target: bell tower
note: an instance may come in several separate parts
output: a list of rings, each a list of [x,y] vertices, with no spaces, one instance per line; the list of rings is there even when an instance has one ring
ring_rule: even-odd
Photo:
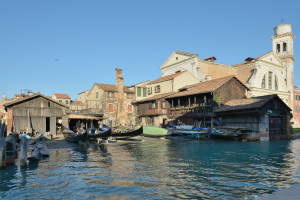
[[[291,109],[293,109],[293,88],[294,84],[293,81],[293,77],[294,61],[295,59],[293,55],[293,46],[295,37],[293,33],[292,32],[292,25],[290,24],[281,24],[274,28],[274,36],[271,37],[273,46],[273,53],[277,55],[281,60],[285,68],[285,80],[286,88],[290,95],[288,104]]]

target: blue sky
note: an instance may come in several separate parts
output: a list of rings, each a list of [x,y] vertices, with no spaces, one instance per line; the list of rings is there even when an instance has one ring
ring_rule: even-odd
[[[300,70],[298,66],[300,55],[299,51],[300,27],[300,1],[254,0],[248,1],[238,0],[234,1],[180,0],[153,0],[149,1],[143,0],[102,1],[98,0],[0,0],[0,63],[1,75],[0,94],[5,93],[9,98],[23,89],[28,89],[48,95],[55,93],[68,93],[72,99],[77,99],[77,94],[90,88],[95,83],[115,84],[115,68],[122,68],[125,85],[130,85],[147,80],[153,80],[161,76],[160,67],[174,50],[184,51],[199,54],[201,59],[212,56],[217,57],[217,62],[230,65],[242,62],[248,57],[257,57],[272,50],[272,43],[270,38],[273,34],[273,28],[280,24],[283,17],[285,23],[293,25],[293,32],[296,37],[294,44],[294,55],[296,59],[294,67],[295,85],[300,86]]]

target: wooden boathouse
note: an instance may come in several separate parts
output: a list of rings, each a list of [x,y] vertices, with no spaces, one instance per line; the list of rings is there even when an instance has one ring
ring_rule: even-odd
[[[223,123],[223,126],[232,127],[243,128],[248,140],[258,140],[265,141],[277,139],[286,139],[290,137],[290,133],[291,129],[290,124],[291,115],[290,113],[291,109],[284,103],[278,95],[274,94],[272,95],[262,96],[244,99],[237,99],[226,102],[223,106],[219,108],[215,111],[217,119]]]
[[[51,132],[51,134],[56,134],[57,122],[68,123],[66,112],[68,106],[44,95],[39,93],[8,103],[4,104],[5,109],[7,113],[7,132],[24,132],[28,133],[43,134],[47,132]]]
[[[173,120],[175,124],[179,122],[197,127],[212,127],[215,114],[214,111],[221,105],[230,100],[235,99],[240,99],[246,97],[248,88],[238,79],[234,76],[228,76],[226,77],[220,78],[195,84],[186,86],[182,88],[177,92],[172,95],[167,96],[166,99],[170,105],[170,109],[168,109],[168,119]]]

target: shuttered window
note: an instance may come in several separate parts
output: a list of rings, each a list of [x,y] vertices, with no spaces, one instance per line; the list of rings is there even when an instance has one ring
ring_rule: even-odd
[[[147,88],[143,88],[143,97],[146,97],[147,95]]]
[[[141,97],[141,88],[139,87],[137,87],[137,96],[140,97]]]
[[[114,112],[113,104],[109,104],[109,112]]]
[[[128,105],[128,112],[130,113],[134,112],[132,110],[132,105]]]

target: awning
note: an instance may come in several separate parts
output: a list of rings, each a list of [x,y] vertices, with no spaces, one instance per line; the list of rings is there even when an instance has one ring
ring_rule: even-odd
[[[82,115],[72,114],[74,113],[70,114],[69,114],[68,118],[71,119],[85,119],[96,120],[100,120],[104,118],[100,117],[92,116]]]

